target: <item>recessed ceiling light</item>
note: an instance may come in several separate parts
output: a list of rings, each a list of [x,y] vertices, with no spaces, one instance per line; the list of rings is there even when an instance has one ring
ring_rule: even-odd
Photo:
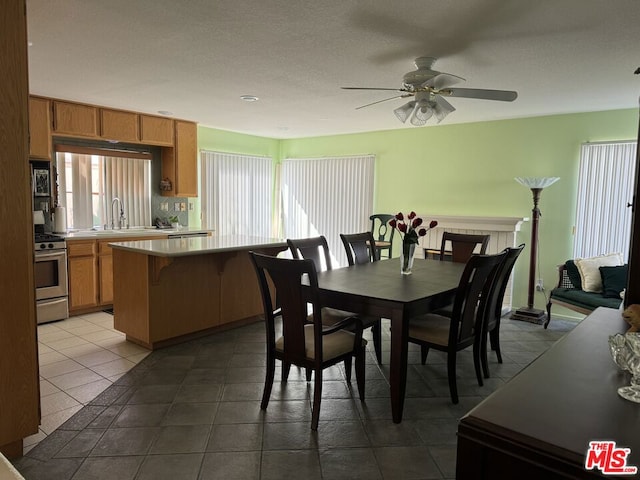
[[[156,112],[162,115],[170,116],[173,115],[173,112],[165,110],[160,110]]]
[[[257,96],[251,95],[243,95],[239,97],[241,98],[241,99],[248,102],[254,102],[258,100],[259,99]]]

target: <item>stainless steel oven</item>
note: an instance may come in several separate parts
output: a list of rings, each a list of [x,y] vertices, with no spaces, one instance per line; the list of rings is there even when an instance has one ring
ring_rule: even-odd
[[[37,318],[38,324],[68,318],[68,288],[66,244],[62,237],[52,235],[42,234],[36,235],[35,248],[35,275]]]

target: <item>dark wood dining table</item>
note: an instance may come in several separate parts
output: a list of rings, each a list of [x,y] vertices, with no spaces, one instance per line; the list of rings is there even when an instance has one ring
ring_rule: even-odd
[[[400,271],[400,261],[396,258],[336,269],[318,273],[318,283],[322,305],[348,311],[390,319],[391,323],[390,391],[393,422],[400,423],[402,418],[407,376],[408,330],[409,320],[415,316],[431,312],[448,304],[453,300],[465,264],[432,260],[415,259],[411,275],[402,275]]]

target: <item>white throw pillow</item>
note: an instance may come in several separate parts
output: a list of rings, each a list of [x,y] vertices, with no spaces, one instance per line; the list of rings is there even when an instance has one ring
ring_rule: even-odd
[[[599,267],[604,266],[618,266],[623,265],[623,260],[621,254],[617,253],[582,259],[575,259],[575,263],[580,273],[583,292],[594,292],[598,293],[602,292],[602,280]]]

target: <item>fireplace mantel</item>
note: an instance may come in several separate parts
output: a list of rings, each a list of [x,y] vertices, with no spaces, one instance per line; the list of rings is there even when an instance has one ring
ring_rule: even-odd
[[[470,216],[431,215],[430,215],[418,215],[426,221],[436,220],[438,223],[438,228],[443,228],[459,230],[463,230],[503,232],[516,232],[520,231],[520,227],[523,222],[529,221],[529,217],[492,217]]]

